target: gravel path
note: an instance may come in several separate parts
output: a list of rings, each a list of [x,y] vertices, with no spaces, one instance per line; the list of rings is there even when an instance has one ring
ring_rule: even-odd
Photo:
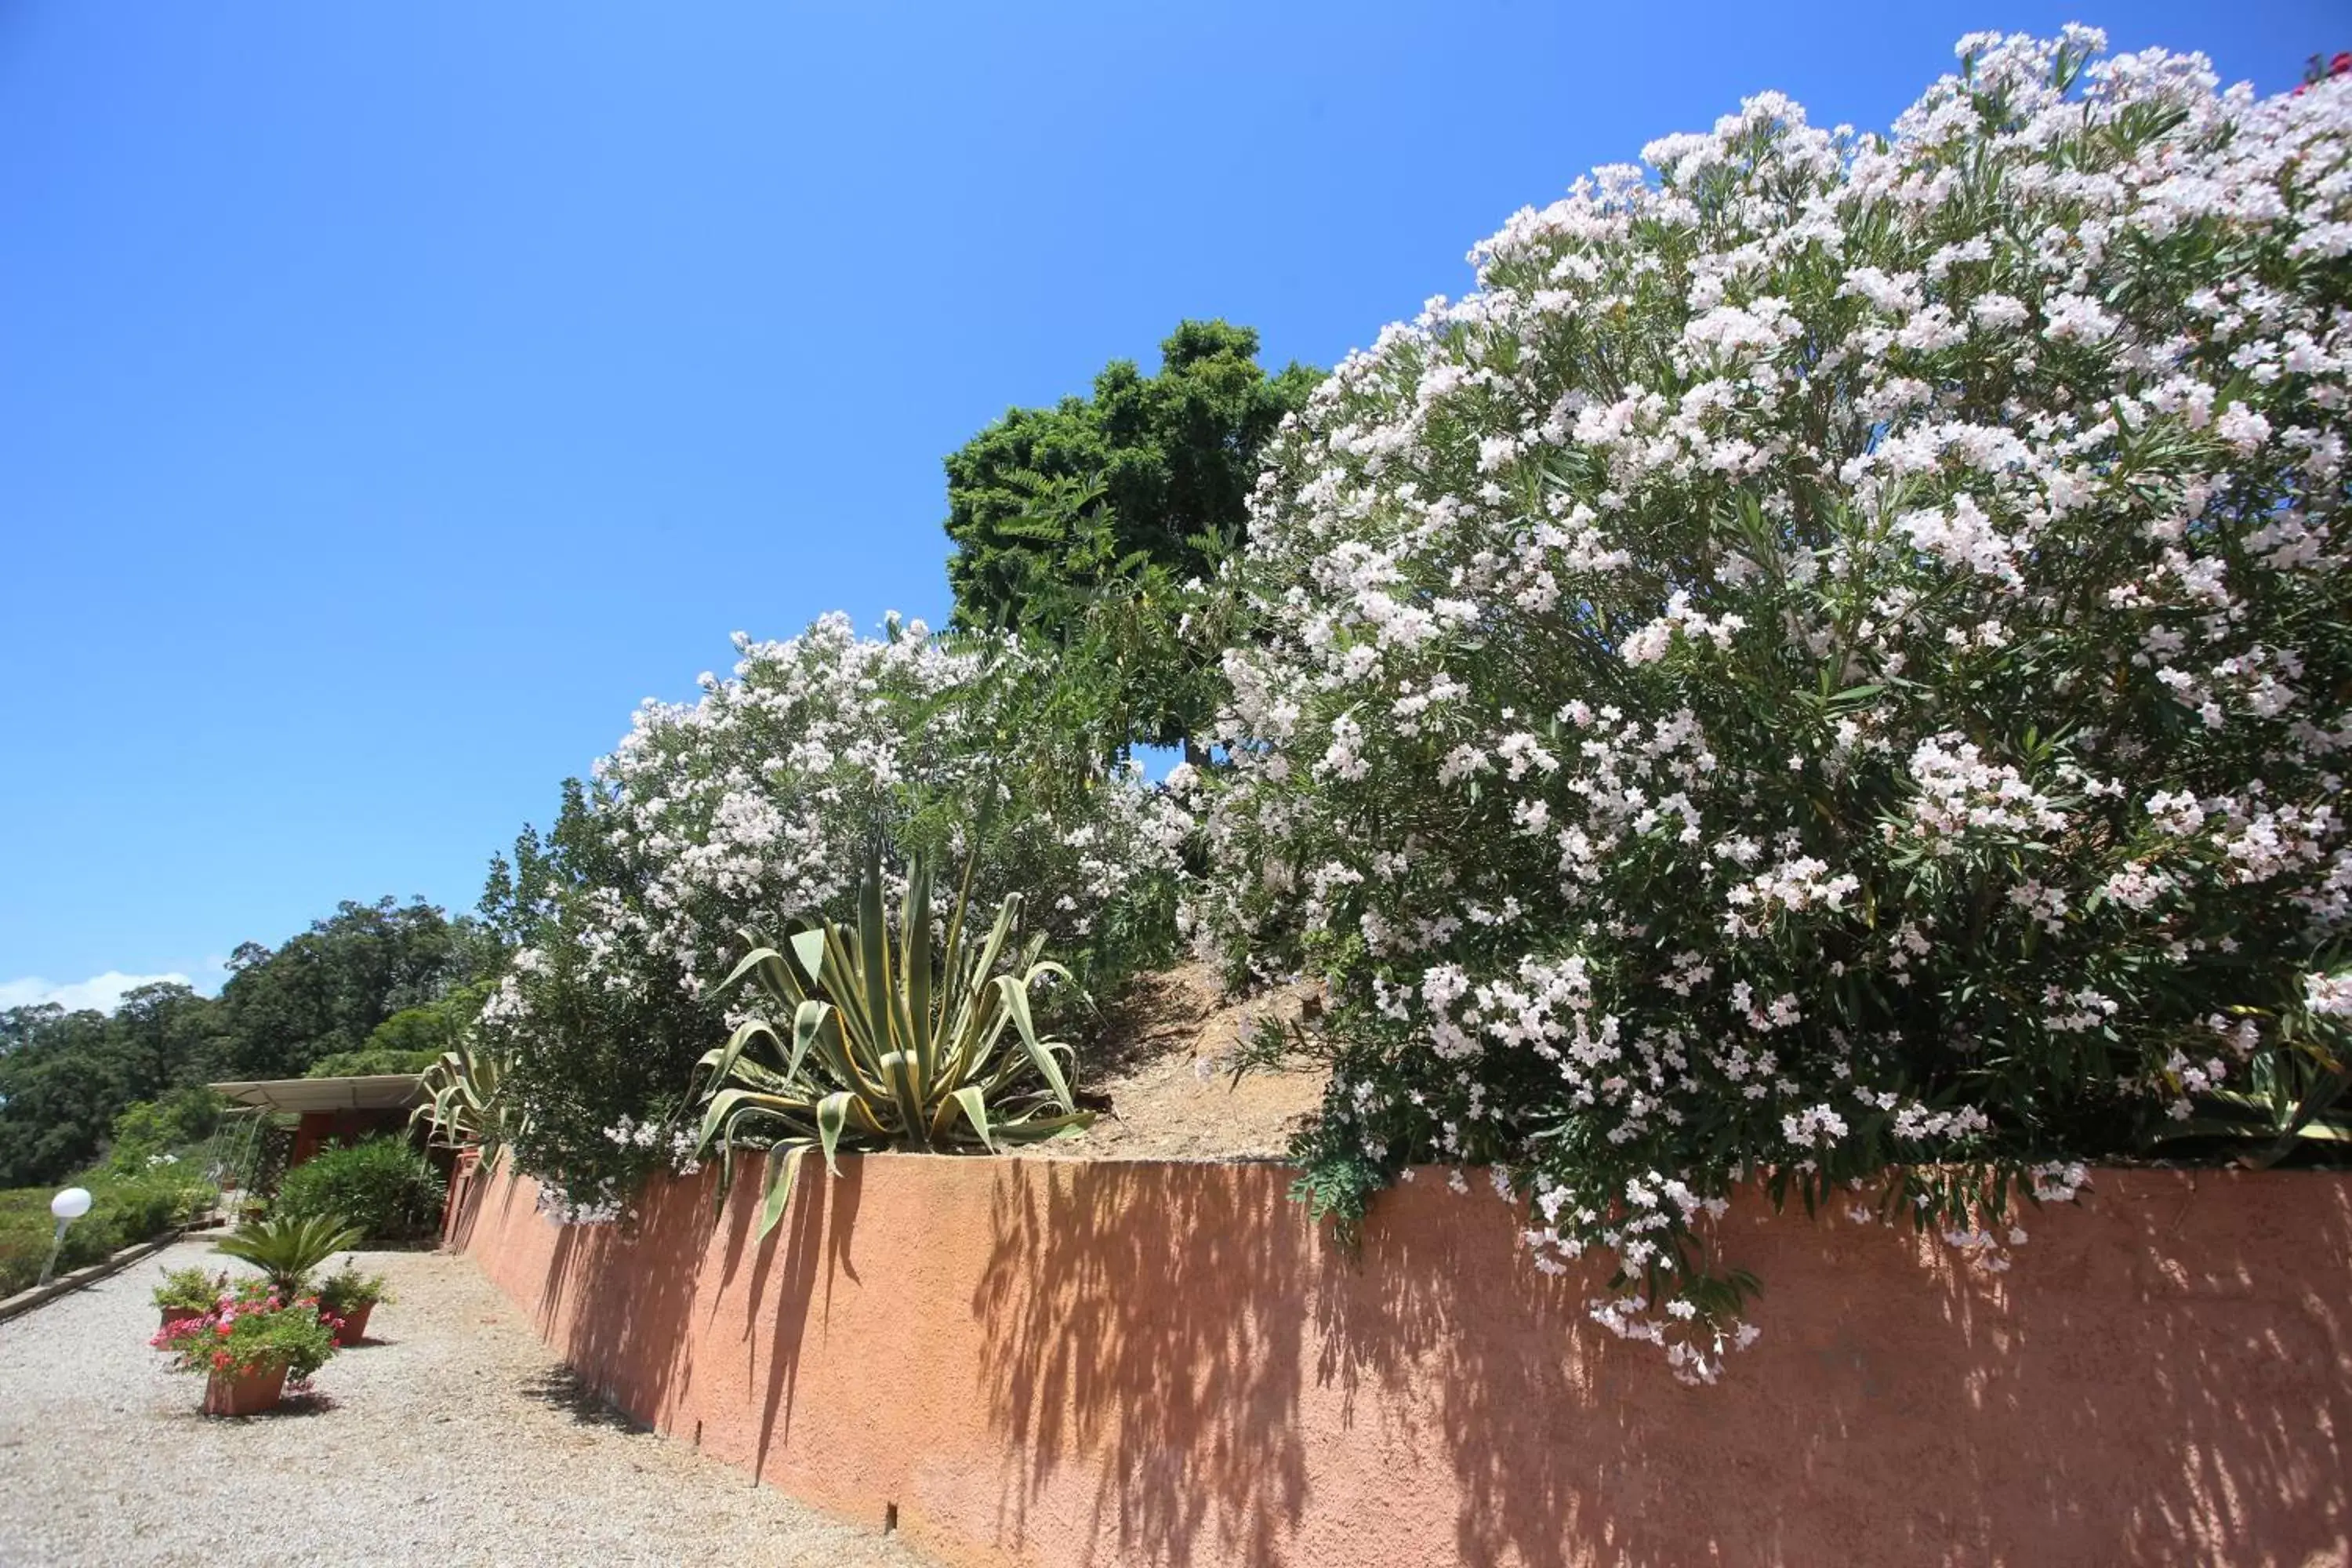
[[[166,1268],[221,1265],[205,1242],[184,1242],[0,1327],[0,1564],[416,1564],[793,1563],[919,1567],[925,1560],[872,1530],[845,1524],[660,1437],[633,1430],[582,1395],[560,1364],[470,1261],[428,1253],[360,1254],[363,1268],[387,1273],[399,1300],[376,1310],[368,1343],[341,1354],[318,1374],[315,1394],[262,1417],[228,1421],[201,1416],[199,1380],[173,1373],[144,1342],[158,1321],[148,1293]]]

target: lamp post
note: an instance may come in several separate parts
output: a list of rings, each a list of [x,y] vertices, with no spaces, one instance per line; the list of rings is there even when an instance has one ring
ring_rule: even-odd
[[[52,1199],[50,1207],[57,1223],[51,1249],[36,1286],[44,1285],[49,1280],[68,1225],[88,1213],[92,1204],[92,1196],[86,1188],[70,1187],[60,1191]]]

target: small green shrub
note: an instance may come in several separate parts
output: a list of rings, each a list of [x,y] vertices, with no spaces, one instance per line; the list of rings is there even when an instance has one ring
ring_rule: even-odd
[[[321,1308],[336,1318],[345,1318],[361,1309],[394,1300],[386,1279],[383,1274],[364,1275],[358,1270],[355,1260],[347,1258],[343,1267],[320,1280],[317,1293]]]
[[[168,1271],[152,1292],[153,1302],[159,1310],[209,1312],[230,1287],[227,1273],[212,1274],[200,1268],[191,1267]]]
[[[340,1216],[372,1240],[403,1240],[430,1234],[437,1227],[446,1194],[446,1182],[424,1157],[400,1138],[378,1137],[342,1148],[327,1151],[285,1174],[272,1213],[282,1217]]]

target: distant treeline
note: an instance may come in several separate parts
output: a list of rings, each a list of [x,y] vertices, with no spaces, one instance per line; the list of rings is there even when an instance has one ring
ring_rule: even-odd
[[[0,1011],[0,1187],[46,1184],[80,1168],[102,1151],[119,1114],[133,1104],[206,1082],[406,1068],[438,1052],[480,1005],[479,979],[499,966],[497,944],[478,923],[419,900],[403,906],[388,897],[371,904],[350,902],[274,950],[254,942],[237,947],[219,997],[203,997],[185,985],[161,983],[138,988],[110,1015],[47,1005]]]

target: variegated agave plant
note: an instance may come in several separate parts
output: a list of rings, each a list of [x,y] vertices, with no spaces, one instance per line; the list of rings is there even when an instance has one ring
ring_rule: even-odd
[[[765,1005],[698,1063],[697,1086],[702,1111],[698,1156],[720,1151],[723,1194],[737,1149],[765,1149],[768,1153],[758,1233],[764,1237],[786,1211],[803,1152],[818,1148],[833,1172],[839,1150],[993,1151],[1077,1131],[1092,1121],[1074,1105],[1063,1059],[1072,1055],[1066,1043],[1040,1037],[1032,1018],[1030,990],[1047,976],[1070,977],[1064,966],[1040,958],[1044,936],[1031,937],[1000,973],[1020,913],[1020,895],[1006,897],[983,941],[966,940],[971,868],[968,865],[941,942],[934,944],[931,872],[919,857],[912,863],[895,934],[888,924],[878,862],[869,856],[854,929],[830,921],[793,931],[779,947],[744,932],[751,950],[727,979],[729,987],[749,976]]]
[[[422,1074],[424,1087],[430,1098],[412,1112],[411,1122],[426,1121],[433,1143],[447,1148],[477,1148],[486,1166],[520,1128],[513,1108],[499,1095],[503,1072],[496,1056],[464,1042],[444,1054]]]

